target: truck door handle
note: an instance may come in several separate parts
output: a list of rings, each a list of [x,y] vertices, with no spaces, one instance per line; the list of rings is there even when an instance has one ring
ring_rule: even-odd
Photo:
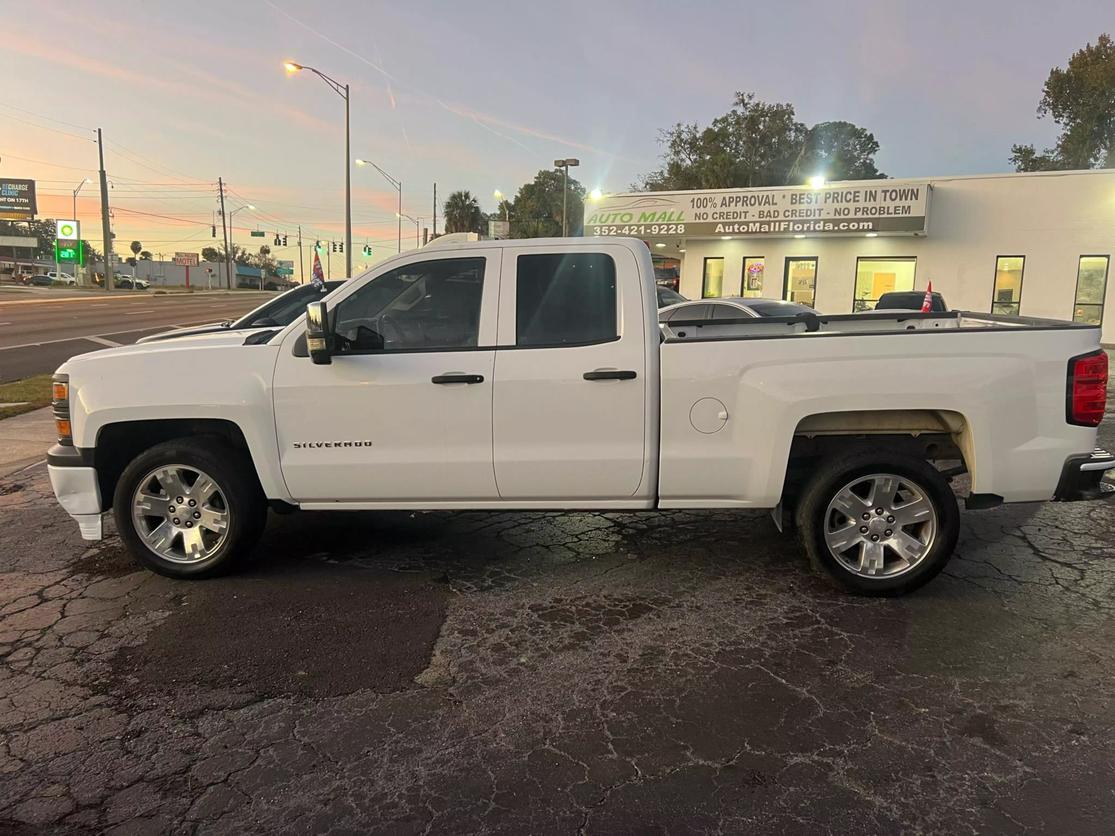
[[[431,382],[435,384],[475,384],[482,383],[484,379],[483,375],[475,374],[448,373],[435,376],[431,378]]]
[[[621,370],[599,369],[583,373],[583,378],[590,381],[605,380],[630,380],[637,378],[637,372],[633,370]]]

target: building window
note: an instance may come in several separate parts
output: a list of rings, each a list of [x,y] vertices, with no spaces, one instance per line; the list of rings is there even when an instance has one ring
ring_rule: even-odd
[[[881,296],[885,293],[896,291],[912,291],[914,287],[914,280],[916,265],[916,257],[900,257],[896,258],[857,258],[856,279],[852,312],[873,310]]]
[[[788,257],[785,262],[784,285],[783,299],[814,307],[818,257]]]
[[[992,314],[1019,315],[1025,257],[1021,256],[999,256],[996,260],[995,278],[991,308]]]
[[[724,257],[704,257],[702,298],[717,298],[723,296]]]
[[[741,296],[750,298],[761,297],[763,290],[763,282],[765,267],[765,259],[761,257],[744,257],[741,284]]]
[[[1110,256],[1104,255],[1080,256],[1078,267],[1078,273],[1073,317],[1073,321],[1095,325],[1101,325],[1102,321]]]

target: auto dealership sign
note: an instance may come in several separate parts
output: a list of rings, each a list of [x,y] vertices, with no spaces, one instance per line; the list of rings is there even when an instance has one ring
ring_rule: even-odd
[[[37,210],[34,180],[24,179],[0,178],[0,219],[13,220],[28,220],[34,218]]]
[[[882,180],[868,185],[747,189],[676,192],[650,192],[613,195],[585,204],[585,234],[662,238],[705,236],[785,237],[799,235],[814,237],[874,234],[926,235],[927,227],[930,183],[892,183]]]

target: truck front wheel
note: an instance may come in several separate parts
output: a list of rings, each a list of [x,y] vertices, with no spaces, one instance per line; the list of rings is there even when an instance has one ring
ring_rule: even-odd
[[[237,559],[253,547],[266,522],[266,505],[248,457],[217,439],[188,439],[173,440],[154,446],[133,460],[122,473],[114,493],[114,513],[117,529],[132,554],[147,568],[169,577],[189,579],[212,577],[229,571]]]
[[[936,576],[951,558],[959,535],[959,508],[946,478],[928,462],[911,457],[865,450],[837,457],[822,465],[807,486],[798,509],[798,526],[812,564],[849,591],[867,595],[899,595],[915,590]]]

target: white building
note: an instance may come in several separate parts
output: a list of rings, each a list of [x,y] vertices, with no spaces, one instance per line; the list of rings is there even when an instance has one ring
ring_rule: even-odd
[[[873,307],[880,294],[889,290],[924,290],[930,281],[951,308],[1102,323],[1105,343],[1115,343],[1115,294],[1109,281],[1115,248],[1115,170],[837,182],[820,186],[614,194],[585,204],[585,235],[632,235],[650,244],[661,276],[680,269],[680,292],[688,298],[742,295],[803,301],[828,314]]]

